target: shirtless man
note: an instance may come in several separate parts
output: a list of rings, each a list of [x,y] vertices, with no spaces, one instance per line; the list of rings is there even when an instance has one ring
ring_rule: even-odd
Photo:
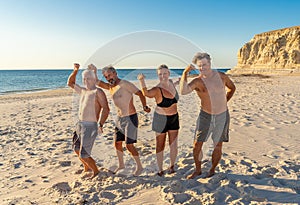
[[[137,141],[137,136],[138,118],[135,107],[133,101],[133,94],[139,96],[145,112],[149,113],[151,110],[146,104],[146,99],[142,93],[135,85],[128,81],[118,78],[117,73],[114,67],[109,66],[102,69],[102,73],[108,82],[108,84],[98,79],[96,84],[102,88],[109,90],[113,101],[117,109],[117,116],[115,131],[115,146],[119,164],[118,168],[114,171],[115,173],[120,170],[125,168],[123,157],[123,152],[122,141],[126,141],[126,148],[131,154],[136,163],[136,168],[133,174],[135,176],[140,175],[143,169],[142,165],[140,161],[139,155],[134,145]],[[97,68],[93,65],[89,65],[89,69],[92,69],[96,74]]]
[[[211,70],[211,59],[208,53],[197,53],[193,59],[193,63],[199,67],[200,75],[194,79],[189,83],[187,83],[187,75],[191,70],[196,69],[193,65],[187,66],[184,71],[180,83],[180,93],[184,95],[188,94],[195,90],[201,101],[201,110],[197,122],[197,127],[196,127],[194,143],[193,154],[195,165],[195,171],[186,178],[191,179],[202,174],[201,168],[202,150],[202,146],[211,134],[214,144],[214,149],[212,155],[212,165],[206,177],[212,177],[215,173],[215,169],[221,159],[222,151],[222,142],[229,142],[229,114],[227,106],[227,102],[231,99],[235,91],[235,85],[226,74],[217,71]],[[227,86],[227,92],[225,91]]]
[[[75,63],[73,72],[71,74],[68,79],[68,86],[72,88],[74,91],[80,95],[79,110],[79,120],[76,131],[78,138],[75,143],[74,150],[77,155],[82,163],[84,167],[84,172],[92,171],[92,173],[87,175],[87,177],[93,178],[98,175],[99,171],[96,165],[95,161],[91,156],[91,152],[96,136],[103,131],[102,129],[103,125],[107,118],[109,113],[109,108],[106,96],[104,92],[100,88],[96,88],[96,77],[94,72],[89,70],[83,71],[82,76],[85,87],[81,87],[75,83],[77,74],[80,66],[79,64]]]

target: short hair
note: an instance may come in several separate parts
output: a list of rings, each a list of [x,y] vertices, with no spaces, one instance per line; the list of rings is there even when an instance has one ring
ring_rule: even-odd
[[[82,73],[82,77],[83,79],[85,74],[91,75],[90,76],[94,79],[96,79],[96,76],[93,70],[84,70]]]
[[[206,59],[210,62],[211,62],[211,58],[209,54],[207,53],[203,53],[199,52],[195,54],[192,60],[192,63],[196,64],[197,60],[200,60],[205,58]]]
[[[157,71],[163,69],[169,69],[167,65],[163,64],[161,64],[157,69]]]
[[[113,66],[109,65],[107,67],[106,65],[103,69],[102,67],[102,73],[106,72],[107,71],[116,72],[116,70]]]

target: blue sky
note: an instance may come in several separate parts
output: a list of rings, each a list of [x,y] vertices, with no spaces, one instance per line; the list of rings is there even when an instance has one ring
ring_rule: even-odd
[[[154,0],[148,1],[137,0],[119,1],[97,0],[99,1],[83,0],[0,0],[0,69],[51,68],[71,68],[73,62],[85,63],[97,50],[117,38],[130,33],[147,30],[164,31],[178,35],[192,42],[204,51],[210,53],[215,67],[234,67],[237,62],[237,51],[256,34],[277,29],[300,25],[300,14],[298,10],[300,6],[300,1],[279,0],[275,1],[243,1],[239,0],[233,1],[200,1],[182,1],[168,0],[158,1]],[[133,56],[129,59],[125,59],[116,66],[126,67],[137,66],[152,66],[156,67],[158,62],[154,58],[159,58],[160,63],[168,62],[171,66],[183,66],[171,57],[157,54],[153,56],[147,53]],[[165,44],[162,39],[161,44]]]

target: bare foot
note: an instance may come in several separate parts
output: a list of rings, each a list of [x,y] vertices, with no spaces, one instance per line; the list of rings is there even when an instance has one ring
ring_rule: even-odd
[[[187,179],[192,179],[202,174],[201,170],[200,172],[194,171],[192,174],[187,176]]]
[[[163,176],[164,175],[164,171],[160,171],[156,174],[159,176]]]
[[[133,174],[133,176],[139,176],[142,172],[143,171],[143,167],[137,167],[137,168]]]
[[[85,171],[82,169],[78,169],[78,170],[73,173],[75,174],[81,174]]]
[[[81,179],[87,179],[92,177],[93,175],[93,173],[91,172],[87,173],[86,173],[81,176]]]
[[[87,172],[92,171],[90,168],[86,167],[84,168],[84,172]]]
[[[207,173],[207,174],[205,178],[209,178],[213,176],[214,174],[215,176],[215,171],[211,170]]]
[[[78,170],[73,173],[76,174],[80,174],[90,172],[93,170],[89,169],[85,170],[87,169],[78,169]]]
[[[113,173],[115,174],[119,171],[125,168],[125,166],[120,166],[114,170]]]
[[[168,174],[172,174],[175,173],[175,169],[173,164],[172,166],[170,166],[168,170]]]
[[[88,178],[91,179],[92,179],[96,177],[100,172],[98,171],[99,172],[95,172],[92,174],[93,175]]]

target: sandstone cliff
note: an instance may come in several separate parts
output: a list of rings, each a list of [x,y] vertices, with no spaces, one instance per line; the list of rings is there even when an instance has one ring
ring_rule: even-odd
[[[300,26],[296,26],[294,27],[286,28],[262,33],[256,35],[238,51],[238,62],[236,67],[229,72],[231,73],[268,73],[272,74],[281,73],[296,73],[300,74]]]

